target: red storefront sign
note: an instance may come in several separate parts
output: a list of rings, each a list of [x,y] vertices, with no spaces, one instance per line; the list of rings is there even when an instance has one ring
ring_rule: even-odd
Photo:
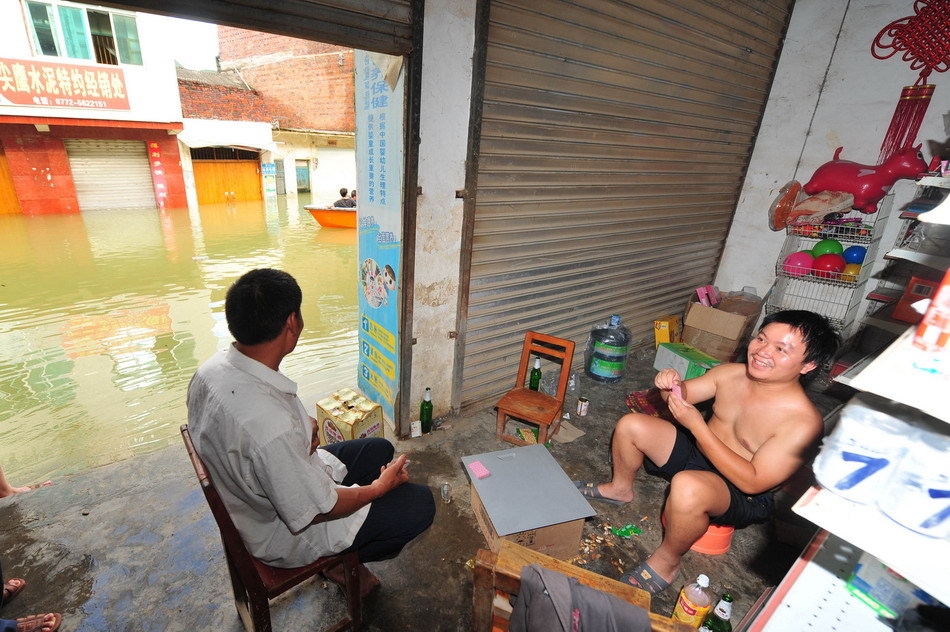
[[[43,61],[0,58],[0,104],[26,106],[74,108],[100,110],[130,110],[129,101],[123,71],[119,67],[86,66]]]

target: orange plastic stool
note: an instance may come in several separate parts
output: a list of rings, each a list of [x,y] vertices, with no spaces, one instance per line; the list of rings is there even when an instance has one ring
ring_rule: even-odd
[[[702,536],[692,545],[691,550],[708,555],[717,555],[726,553],[730,549],[734,528],[735,527],[718,525],[710,523],[704,535]],[[666,526],[665,513],[661,515],[661,523]]]
[[[691,550],[701,553],[711,555],[717,555],[726,553],[730,549],[734,528],[735,527],[710,524],[705,534],[691,546]]]

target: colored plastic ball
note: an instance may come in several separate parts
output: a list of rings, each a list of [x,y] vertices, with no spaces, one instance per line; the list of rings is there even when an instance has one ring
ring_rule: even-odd
[[[793,252],[784,258],[782,265],[782,269],[784,273],[790,276],[803,276],[808,274],[811,270],[814,259],[808,251]]]
[[[866,247],[860,246],[851,246],[843,251],[842,255],[848,264],[863,264],[867,251]]]
[[[816,277],[828,279],[838,279],[846,264],[844,258],[839,254],[828,253],[816,257],[812,265],[812,272]]]
[[[848,263],[842,271],[841,276],[842,281],[853,283],[857,282],[861,269],[861,265],[856,263]]]
[[[812,253],[816,258],[822,255],[829,254],[836,254],[840,255],[844,249],[842,245],[838,240],[832,239],[823,239],[816,244],[812,249]]]

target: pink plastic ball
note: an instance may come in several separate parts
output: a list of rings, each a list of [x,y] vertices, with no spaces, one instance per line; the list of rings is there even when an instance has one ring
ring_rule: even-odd
[[[816,277],[828,279],[840,279],[840,274],[844,269],[846,262],[844,258],[839,254],[829,254],[821,255],[815,258],[812,264],[812,272]]]
[[[790,276],[803,276],[808,274],[812,268],[814,259],[808,251],[799,251],[788,255],[784,260],[782,266],[784,273]]]

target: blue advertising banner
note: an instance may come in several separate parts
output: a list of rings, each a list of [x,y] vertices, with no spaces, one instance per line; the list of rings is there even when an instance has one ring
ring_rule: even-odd
[[[359,272],[359,340],[360,352],[358,386],[365,395],[382,406],[383,412],[390,421],[394,421],[394,407],[398,389],[398,339],[400,291],[397,285],[400,270],[404,148],[403,138],[404,85],[401,58],[355,50],[357,195]]]

